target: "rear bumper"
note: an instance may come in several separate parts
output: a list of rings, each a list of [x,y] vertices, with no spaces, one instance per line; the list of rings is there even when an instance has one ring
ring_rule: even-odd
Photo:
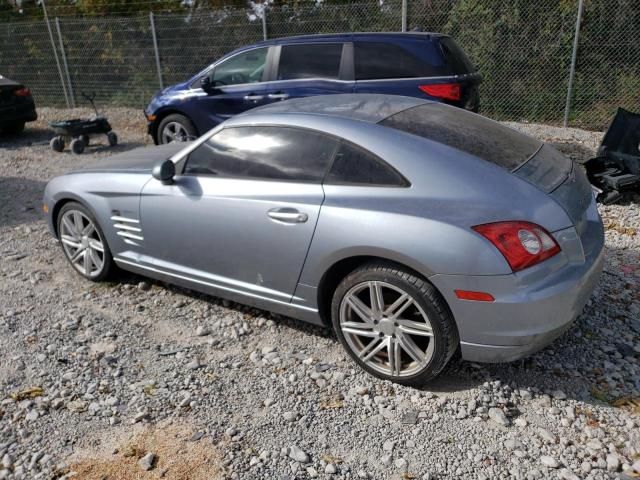
[[[0,127],[12,125],[22,122],[29,122],[37,120],[37,115],[34,102],[21,103],[15,103],[11,105],[0,106]]]
[[[515,274],[509,275],[485,276],[436,275],[429,278],[445,297],[452,311],[460,334],[462,357],[467,360],[481,362],[499,362],[516,360],[543,348],[565,332],[581,312],[589,298],[600,276],[604,261],[603,238],[582,263],[571,263],[561,258],[555,259],[558,264],[554,267],[552,258],[537,273],[534,266],[526,275]],[[454,289],[489,292],[496,298],[495,302],[479,302],[460,300],[454,295]]]

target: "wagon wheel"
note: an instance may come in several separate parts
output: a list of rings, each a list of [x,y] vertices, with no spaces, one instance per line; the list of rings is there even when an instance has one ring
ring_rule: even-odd
[[[73,153],[78,155],[83,153],[85,146],[84,142],[81,138],[77,138],[73,140],[72,139],[70,146]]]
[[[83,142],[86,148],[90,143],[90,136],[86,134],[85,135],[81,135],[80,138]]]
[[[112,147],[118,144],[118,138],[115,132],[112,131],[107,133],[107,136],[109,144]]]
[[[51,139],[50,144],[50,146],[52,150],[57,152],[61,152],[64,150],[65,146],[65,140],[63,136],[58,135]]]

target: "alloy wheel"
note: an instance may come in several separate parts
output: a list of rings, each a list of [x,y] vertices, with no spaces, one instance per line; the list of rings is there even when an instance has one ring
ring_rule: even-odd
[[[162,131],[162,143],[166,144],[174,142],[184,142],[188,140],[189,134],[186,129],[181,123],[177,122],[168,122],[164,127]]]
[[[433,357],[435,344],[433,329],[428,317],[422,308],[410,294],[400,288],[385,282],[377,281],[366,281],[353,286],[344,296],[340,305],[340,329],[347,343],[358,359],[371,368],[383,374],[396,377],[409,376],[421,371]]]
[[[76,270],[87,277],[92,278],[100,275],[104,267],[105,261],[105,252],[104,243],[99,233],[94,224],[83,212],[76,210],[69,210],[64,213],[61,219],[60,226],[60,239],[65,253],[71,263]]]

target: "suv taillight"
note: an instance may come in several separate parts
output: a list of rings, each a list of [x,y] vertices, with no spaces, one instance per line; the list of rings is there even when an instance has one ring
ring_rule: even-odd
[[[490,241],[503,255],[514,273],[539,263],[557,254],[561,249],[553,237],[542,227],[533,223],[522,221],[507,221],[480,225],[471,227]]]
[[[28,87],[23,87],[13,91],[13,95],[22,97],[26,97],[30,95],[31,93]]]
[[[460,84],[456,83],[444,83],[442,84],[438,84],[420,85],[418,88],[423,92],[433,97],[439,98],[444,100],[457,101],[461,100],[461,91]]]

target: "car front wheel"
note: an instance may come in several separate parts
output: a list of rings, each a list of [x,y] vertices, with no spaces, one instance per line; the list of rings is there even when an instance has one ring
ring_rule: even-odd
[[[433,286],[422,278],[391,263],[376,262],[367,264],[357,269],[342,280],[335,292],[332,303],[332,323],[339,340],[352,358],[366,371],[381,378],[405,385],[420,386],[433,379],[441,372],[458,347],[459,342],[457,330],[448,306]]]
[[[96,220],[87,208],[76,202],[71,202],[64,205],[58,215],[58,236],[67,259],[76,271],[86,278],[92,281],[100,281],[106,279],[111,273],[114,268],[113,259],[103,233]]]
[[[197,136],[196,130],[193,124],[189,118],[180,114],[171,114],[164,118],[160,123],[158,127],[158,144],[166,144],[174,142],[183,142],[195,139]]]

